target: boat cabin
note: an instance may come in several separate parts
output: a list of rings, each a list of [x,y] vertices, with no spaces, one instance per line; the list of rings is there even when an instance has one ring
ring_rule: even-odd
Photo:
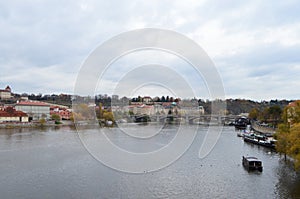
[[[243,165],[248,171],[253,170],[257,170],[261,172],[262,172],[263,169],[262,162],[255,157],[247,157],[243,156],[243,160],[242,158]]]

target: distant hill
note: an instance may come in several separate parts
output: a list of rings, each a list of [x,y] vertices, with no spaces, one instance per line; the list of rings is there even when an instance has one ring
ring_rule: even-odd
[[[293,100],[277,100],[263,101],[259,102],[245,99],[226,99],[227,110],[226,114],[238,115],[242,113],[248,113],[254,108],[258,109],[258,110],[262,111],[266,108],[271,107],[277,105],[282,109]],[[58,95],[54,94],[50,95],[45,95],[39,94],[37,95],[33,94],[27,95],[29,94],[13,94],[13,98],[8,100],[0,101],[0,104],[10,104],[14,103],[22,97],[28,97],[29,100],[34,100],[63,105],[71,107],[72,105],[72,95],[66,94],[62,94]],[[203,106],[206,114],[211,114],[211,101],[199,99],[200,100],[194,99],[189,100],[197,104],[197,100],[198,102],[199,106]],[[111,97],[106,95],[102,96],[100,95],[95,97],[95,103],[97,104],[102,103],[104,107],[109,107],[111,103]],[[117,100],[124,101],[129,101],[130,99],[124,97]]]

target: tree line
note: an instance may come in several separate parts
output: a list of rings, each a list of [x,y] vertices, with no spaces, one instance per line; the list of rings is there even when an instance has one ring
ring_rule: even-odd
[[[295,101],[290,105],[285,107],[282,113],[282,122],[278,125],[278,129],[275,135],[275,137],[277,140],[276,145],[276,149],[279,153],[284,155],[285,160],[287,160],[287,155],[293,159],[294,161],[294,166],[296,170],[300,170],[300,101]]]

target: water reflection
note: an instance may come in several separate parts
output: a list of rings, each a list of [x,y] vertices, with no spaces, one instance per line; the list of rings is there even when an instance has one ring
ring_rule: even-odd
[[[278,181],[277,185],[276,183],[277,192],[280,198],[300,198],[300,173],[293,170],[292,167],[291,163],[285,162],[283,161],[285,160],[281,160],[280,163],[277,168]]]

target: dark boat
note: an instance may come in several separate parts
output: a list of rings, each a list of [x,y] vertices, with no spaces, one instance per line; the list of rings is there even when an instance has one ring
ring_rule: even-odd
[[[261,172],[262,172],[263,169],[262,162],[255,157],[247,157],[243,156],[242,161],[244,167],[249,171],[253,170],[257,170]]]
[[[275,148],[275,140],[267,137],[263,135],[260,135],[252,133],[250,134],[243,134],[243,138],[245,142],[247,142],[255,144],[262,146],[271,148]]]
[[[236,129],[246,129],[248,124],[250,124],[250,123],[249,119],[248,119],[244,117],[239,117],[241,118],[236,119],[234,123],[232,124],[234,125]]]

